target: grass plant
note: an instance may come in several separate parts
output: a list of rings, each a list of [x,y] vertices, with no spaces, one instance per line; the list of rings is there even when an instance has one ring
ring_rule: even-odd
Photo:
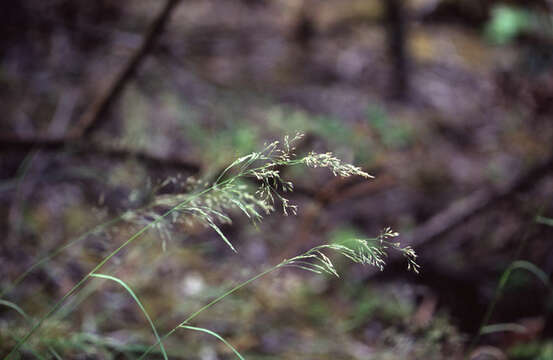
[[[293,183],[280,177],[282,168],[301,165],[311,168],[326,168],[336,176],[346,177],[359,176],[368,179],[373,177],[356,166],[341,161],[331,153],[310,153],[299,158],[295,153],[295,145],[302,137],[301,133],[291,138],[286,136],[282,142],[276,141],[266,144],[263,150],[239,158],[224,169],[213,183],[195,180],[187,180],[182,193],[152,196],[149,204],[140,209],[129,211],[119,218],[100,225],[101,230],[122,220],[141,225],[140,229],[100,261],[36,321],[32,321],[30,328],[17,342],[5,359],[14,358],[31,337],[61,308],[66,305],[68,299],[81,291],[86,283],[93,278],[100,278],[116,282],[128,292],[147,319],[156,337],[156,342],[144,351],[140,359],[144,358],[158,346],[165,360],[168,356],[161,342],[179,329],[204,332],[222,341],[240,360],[244,357],[218,334],[210,330],[191,325],[191,321],[199,315],[235,292],[267,274],[286,267],[298,268],[318,274],[339,276],[327,252],[336,252],[356,263],[374,266],[382,270],[389,250],[401,252],[407,258],[407,269],[415,272],[419,270],[415,253],[411,247],[403,247],[393,239],[399,235],[386,227],[378,237],[371,239],[352,239],[345,242],[319,245],[297,256],[287,259],[235,286],[194,312],[163,336],[159,336],[152,320],[139,299],[130,286],[115,276],[98,273],[105,264],[149,230],[157,230],[164,245],[169,240],[176,224],[187,226],[200,224],[215,231],[228,247],[236,253],[236,248],[221,230],[221,225],[231,223],[231,215],[235,212],[240,212],[255,223],[280,208],[284,215],[295,215],[298,207],[286,197],[294,188]],[[14,286],[20,283],[31,271],[44,264],[65,249],[88,235],[84,234],[41,259],[14,281]],[[3,300],[1,304],[20,312],[16,304]]]
[[[510,264],[503,272],[496,287],[494,295],[490,303],[482,320],[482,322],[476,335],[471,342],[469,349],[469,354],[474,348],[482,335],[498,332],[515,332],[522,333],[526,332],[526,328],[516,323],[503,323],[489,324],[495,309],[502,296],[510,278],[513,272],[517,270],[523,270],[528,272],[540,280],[547,289],[550,294],[553,290],[549,277],[544,271],[534,264],[528,261],[522,260],[514,260]],[[538,215],[535,219],[536,223],[544,225],[553,226],[553,219],[548,218]],[[527,234],[526,233],[517,251],[517,257],[519,256],[526,241]]]

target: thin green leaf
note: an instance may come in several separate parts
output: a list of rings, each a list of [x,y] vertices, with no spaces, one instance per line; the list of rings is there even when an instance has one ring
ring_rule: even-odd
[[[25,350],[29,351],[33,356],[40,360],[45,360],[45,358],[39,354],[33,349],[28,346],[29,345],[24,345]],[[20,339],[16,336],[11,333],[8,332],[9,335],[16,341],[20,341]]]
[[[82,241],[92,234],[100,231],[114,224],[123,220],[123,216],[119,216],[96,226],[92,229],[88,231],[76,238],[71,240],[58,248],[53,250],[38,260],[33,264],[23,273],[6,289],[0,293],[0,297],[2,297],[13,290],[16,286],[20,283],[32,272],[37,268],[42,266],[53,258],[58,255],[66,249],[77,243]]]
[[[509,267],[508,271],[505,271],[500,281],[500,285],[499,286],[501,290],[506,284],[511,272],[517,269],[522,269],[526,270],[536,276],[546,287],[550,288],[550,283],[548,275],[542,270],[535,265],[527,261],[523,260],[517,260],[512,263]]]
[[[206,333],[215,337],[224,343],[228,348],[232,350],[237,357],[241,360],[245,360],[243,356],[229,343],[222,337],[216,333],[210,330],[203,328],[196,327],[185,325],[180,325],[181,328],[192,330]]]
[[[27,322],[31,323],[31,319],[24,311],[24,310],[14,303],[9,301],[0,299],[0,305],[3,305],[10,308],[14,310],[22,316]],[[26,346],[25,348],[29,351],[30,351],[32,355],[39,359],[45,359],[41,355],[37,353],[32,349],[30,347]],[[17,341],[20,341],[20,339],[11,333],[9,333],[12,338]],[[53,348],[50,346],[47,347],[50,352],[54,352]]]
[[[232,163],[224,169],[215,181],[214,183],[216,186],[219,182],[228,171],[235,166],[253,157],[255,153],[254,154],[250,154],[239,158],[237,159]]]
[[[51,353],[56,359],[57,360],[63,360],[61,356],[52,348],[49,349]]]
[[[217,233],[234,252],[238,252],[236,250],[228,239],[220,229],[215,223],[210,215],[202,209],[197,207],[189,207],[188,210],[190,211],[194,211],[202,215],[201,219],[205,221],[209,226],[217,232]]]
[[[519,324],[513,323],[497,323],[499,324],[494,324],[485,326],[480,330],[480,334],[482,335],[499,332],[506,332],[525,333],[527,332],[527,328]]]
[[[142,304],[136,295],[130,287],[124,282],[120,279],[109,275],[101,274],[91,274],[91,277],[101,278],[113,281],[119,284],[130,294],[137,304],[147,319],[157,340],[159,343],[161,351],[165,360],[168,360],[167,354],[156,329],[152,320]]]
[[[323,272],[310,267],[305,266],[293,263],[291,263],[284,266],[289,267],[291,267],[296,268],[307,271],[312,272],[316,274],[321,275],[323,274]]]
[[[205,208],[206,212],[209,212],[215,215],[219,218],[219,221],[222,221],[227,223],[231,223],[232,221],[230,218],[230,217],[223,213],[214,209],[208,207],[204,207],[204,210]]]
[[[537,216],[536,218],[536,222],[540,224],[548,225],[549,226],[553,226],[553,219],[540,216]]]
[[[217,225],[212,222],[209,222],[209,226],[214,229],[217,233],[234,252],[236,253],[237,251],[234,247]]]
[[[30,319],[29,317],[19,306],[12,302],[5,300],[0,299],[0,305],[3,305],[7,307],[11,308],[20,314],[26,321],[30,321]]]
[[[251,216],[247,208],[239,201],[235,199],[231,199],[231,202],[235,204],[250,220],[251,218]],[[258,213],[257,215],[259,215]]]

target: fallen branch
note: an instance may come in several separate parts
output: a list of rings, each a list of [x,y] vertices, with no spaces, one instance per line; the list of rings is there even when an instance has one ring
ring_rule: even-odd
[[[152,48],[156,40],[162,32],[165,25],[170,17],[172,11],[180,0],[167,0],[159,14],[151,25],[141,45],[131,57],[120,73],[114,78],[107,88],[88,108],[75,125],[69,132],[69,137],[73,139],[80,138],[89,134],[106,122],[107,118],[105,115],[110,106],[118,97],[135,72]]]
[[[520,192],[527,190],[553,171],[553,155],[544,161],[532,167],[527,171],[514,179],[505,186],[488,189],[477,190],[470,195],[454,202],[445,209],[432,217],[422,225],[417,228],[402,238],[405,243],[417,248],[428,245],[434,241],[470,219],[496,205],[497,203],[510,200]]]
[[[553,154],[546,159],[512,180],[506,185],[500,187],[480,189],[475,191],[468,196],[453,202],[443,210],[438,212],[424,223],[408,233],[402,234],[401,241],[403,245],[409,245],[418,250],[435,242],[440,239],[448,233],[477,215],[495,206],[497,203],[510,200],[520,192],[527,190],[553,171]],[[384,178],[382,182],[377,180],[366,185],[362,183],[352,186],[339,186],[344,184],[338,180],[334,180],[317,192],[302,191],[303,195],[313,198],[316,205],[307,214],[300,227],[302,236],[310,232],[314,223],[313,218],[319,215],[323,208],[331,204],[356,197],[363,196],[390,186],[394,183],[393,178]],[[300,246],[302,237],[298,236],[297,240],[291,247],[286,247],[280,255],[286,257]],[[401,260],[401,256],[391,255],[387,262],[391,264]],[[368,278],[378,272],[371,271],[367,274]]]
[[[38,138],[34,139],[0,137],[0,152],[28,152],[33,149],[37,149],[48,152],[58,152],[68,150],[73,153],[84,154],[91,154],[105,157],[116,160],[127,159],[135,159],[147,166],[157,168],[166,167],[195,173],[199,173],[201,169],[201,165],[194,161],[178,155],[162,155],[144,150],[137,150],[119,147],[112,147],[84,141],[72,141],[65,139]]]
[[[553,171],[553,154],[543,161],[533,166],[527,171],[516,177],[506,185],[501,187],[489,188],[477,190],[468,196],[453,202],[443,210],[434,215],[424,223],[408,233],[402,234],[401,240],[403,245],[409,245],[417,249],[419,253],[421,248],[430,246],[450,232],[471,219],[501,202],[509,201],[519,193],[527,190]],[[391,255],[387,262],[390,265],[402,260],[401,257]],[[376,274],[376,272],[370,272],[365,276],[367,278]]]

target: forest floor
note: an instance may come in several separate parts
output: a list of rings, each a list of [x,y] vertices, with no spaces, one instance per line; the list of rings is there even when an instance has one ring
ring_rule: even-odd
[[[298,151],[329,151],[375,175],[374,181],[339,180],[321,170],[288,168],[283,174],[294,181],[297,191],[291,198],[299,207],[298,216],[274,215],[255,225],[237,215],[232,225],[221,228],[239,251],[234,255],[214,232],[201,228],[172,232],[168,240],[151,231],[104,270],[131,285],[160,329],[168,330],[187,314],[242,280],[318,244],[356,237],[374,237],[387,225],[400,232],[400,240],[416,243],[422,269],[420,275],[405,272],[405,264],[393,258],[383,273],[336,259],[341,279],[286,269],[259,280],[199,317],[197,323],[222,335],[248,359],[461,359],[474,349],[498,359],[546,358],[553,350],[550,291],[529,274],[516,272],[495,308],[491,322],[525,325],[524,334],[503,332],[486,335],[471,347],[502,273],[513,260],[525,259],[550,274],[553,269],[552,227],[535,221],[536,216],[553,217],[553,178],[542,171],[527,175],[537,164],[551,157],[553,74],[550,66],[532,72],[524,65],[531,56],[518,42],[493,47],[481,31],[458,25],[414,20],[408,24],[409,88],[402,102],[389,97],[394,74],[387,54],[386,30],[377,20],[381,10],[373,1],[353,1],[348,8],[336,0],[319,4],[305,14],[296,2],[185,1],[177,7],[165,32],[109,113],[110,121],[91,137],[96,143],[149,153],[160,159],[177,157],[199,171],[177,171],[171,166],[144,164],[139,157],[122,161],[94,153],[36,151],[24,167],[22,153],[6,151],[1,155],[2,179],[1,193],[4,242],[0,246],[0,269],[4,288],[38,257],[121,212],[141,206],[152,196],[154,184],[191,175],[210,179],[238,157],[260,149],[265,142],[298,132],[307,134]],[[48,45],[24,45],[5,55],[0,80],[12,88],[0,101],[9,119],[2,124],[2,131],[20,136],[61,132],[120,69],[139,44],[139,35],[158,8],[147,1],[135,1],[121,9],[125,22],[103,24],[104,32],[92,48],[79,48],[69,32],[52,31]],[[51,345],[73,358],[83,353],[99,358],[133,356],[154,339],[140,312],[122,289],[93,280],[49,324],[33,346]],[[93,234],[34,273],[8,297],[32,315],[39,315],[103,257],[138,229],[129,223]],[[181,330],[165,342],[172,358],[203,359],[232,358],[227,348],[210,337]],[[15,342],[7,337],[13,319],[0,311],[0,352]],[[488,203],[462,216],[458,215],[475,199]],[[34,64],[22,64],[19,56],[45,53]],[[512,182],[524,182],[513,190]],[[311,27],[306,36],[301,26]]]

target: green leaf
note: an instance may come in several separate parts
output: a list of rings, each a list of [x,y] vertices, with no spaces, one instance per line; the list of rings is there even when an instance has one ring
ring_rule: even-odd
[[[167,354],[156,329],[149,315],[136,295],[130,287],[124,282],[120,279],[109,275],[101,274],[91,274],[91,277],[101,278],[113,281],[119,284],[130,294],[137,304],[147,319],[160,346],[161,351],[165,360],[169,360]]]
[[[236,250],[231,243],[220,229],[217,225],[212,222],[208,222],[209,226],[217,232],[217,233],[223,240],[235,253],[237,252]]]
[[[5,300],[0,299],[0,305],[2,305],[10,308],[14,310],[22,316],[27,322],[31,323],[31,319],[19,306],[12,302]],[[34,356],[40,360],[44,359],[44,357],[39,354],[31,348],[27,346],[25,348]],[[8,332],[8,333],[14,340],[19,341],[21,340],[16,336],[10,332]],[[55,352],[51,346],[48,346],[48,350],[53,353],[55,353]]]
[[[500,45],[506,44],[515,39],[517,35],[526,30],[529,26],[531,22],[531,17],[528,11],[520,8],[511,6],[500,5],[493,8],[491,18],[486,27],[485,31],[488,38],[493,42]]]
[[[30,319],[28,316],[19,306],[12,302],[5,300],[0,299],[0,305],[3,305],[7,307],[11,308],[20,314],[26,321],[30,321]]]
[[[548,225],[549,226],[553,226],[553,219],[540,216],[537,216],[536,218],[536,222],[540,224]]]
[[[548,275],[542,270],[535,265],[527,261],[523,260],[517,260],[512,263],[509,267],[507,271],[505,271],[500,281],[499,288],[501,289],[505,286],[510,274],[514,270],[519,269],[523,269],[531,273],[537,277],[546,287],[550,288],[550,283]]]
[[[194,327],[186,325],[180,325],[181,328],[202,332],[206,333],[215,337],[224,343],[228,348],[232,350],[237,357],[241,360],[245,360],[243,356],[229,343],[222,337],[216,333],[210,330],[204,328]]]
[[[513,323],[497,323],[499,324],[494,324],[485,326],[480,330],[480,334],[482,335],[499,332],[509,332],[522,333],[526,333],[527,331],[526,327],[523,326],[519,324]]]

